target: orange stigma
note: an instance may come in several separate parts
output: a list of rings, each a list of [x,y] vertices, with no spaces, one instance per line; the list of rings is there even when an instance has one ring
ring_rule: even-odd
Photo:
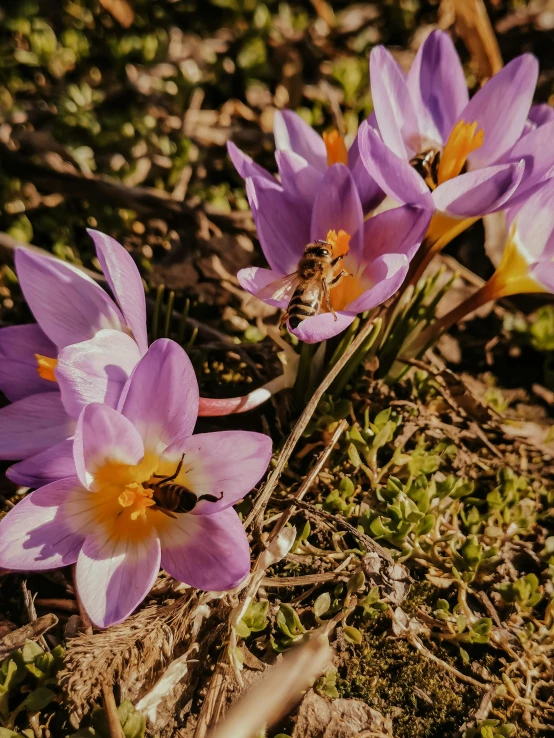
[[[469,154],[478,149],[483,145],[484,139],[484,131],[481,129],[477,130],[478,122],[469,123],[461,120],[453,127],[447,142],[441,155],[438,171],[438,185],[459,175],[462,171]]]
[[[333,257],[342,256],[346,255],[349,250],[350,235],[343,230],[339,230],[338,234],[334,229],[327,232],[325,241],[332,246]]]
[[[47,357],[39,354],[35,354],[37,362],[37,372],[42,379],[53,382],[57,382],[57,380],[54,371],[59,360],[53,358]]]
[[[327,162],[328,166],[338,163],[348,165],[348,154],[345,143],[343,138],[335,128],[333,130],[323,133],[323,139],[326,147],[327,155]]]

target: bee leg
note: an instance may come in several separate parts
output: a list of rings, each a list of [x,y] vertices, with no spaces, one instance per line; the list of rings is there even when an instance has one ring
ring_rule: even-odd
[[[201,496],[197,498],[197,502],[202,501],[200,500],[205,500],[213,503],[221,500],[223,496],[223,490],[218,497],[209,494],[201,495]]]
[[[335,322],[337,319],[336,313],[331,303],[330,299],[330,295],[329,286],[325,278],[322,278],[323,293],[326,306],[328,310],[333,315]]]
[[[157,484],[164,484],[173,480],[176,479],[180,472],[184,461],[185,453],[183,453],[179,462],[176,470],[173,475],[167,477],[163,477],[163,475],[153,475],[154,478],[158,478],[162,480]]]
[[[343,255],[345,254],[337,256],[335,259],[332,260],[331,264],[333,267],[336,266],[337,263],[343,260],[345,255]]]
[[[353,276],[353,275],[345,270],[342,270],[338,275],[334,276],[334,278],[329,282],[329,286],[332,287],[336,286],[342,279],[343,278],[347,276]]]
[[[175,513],[165,508],[160,507],[156,505],[156,510],[163,513],[164,514],[169,517],[174,519],[178,519]]]

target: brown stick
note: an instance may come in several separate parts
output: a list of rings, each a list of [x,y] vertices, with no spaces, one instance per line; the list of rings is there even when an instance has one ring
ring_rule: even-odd
[[[0,142],[0,162],[3,169],[10,175],[31,181],[38,189],[51,193],[58,193],[68,198],[85,199],[94,202],[106,203],[145,214],[164,218],[171,222],[177,222],[181,228],[185,225],[199,226],[199,214],[203,211],[210,219],[228,229],[234,230],[251,229],[251,216],[244,212],[225,213],[215,210],[208,205],[200,207],[173,199],[172,195],[166,191],[148,187],[131,187],[105,176],[84,177],[83,175],[57,170],[34,162],[22,154]]]
[[[31,640],[35,640],[53,627],[58,623],[58,618],[51,613],[40,617],[28,624],[21,627],[16,630],[9,633],[0,640],[0,661],[15,651],[24,646],[26,641]]]
[[[125,735],[121,725],[112,688],[104,685],[102,691],[104,706],[108,722],[108,726],[110,734],[110,738],[125,738]]]

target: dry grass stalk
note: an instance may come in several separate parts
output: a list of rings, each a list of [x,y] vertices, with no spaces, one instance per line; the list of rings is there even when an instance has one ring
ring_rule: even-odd
[[[252,510],[245,522],[246,529],[254,522],[260,532],[262,528],[264,511],[295,448],[310,420],[321,399],[345,366],[367,339],[374,327],[374,321],[369,319],[348,349],[330,370],[313,394],[284,445],[276,464],[255,502]]]
[[[295,501],[302,500],[305,495],[310,489],[327,461],[333,449],[348,426],[348,421],[344,419],[339,423],[326,447],[321,453],[313,467],[305,478],[293,497]],[[270,541],[273,541],[289,520],[294,513],[295,509],[294,503],[287,508],[276,523],[270,537]]]
[[[116,19],[119,24],[125,28],[129,28],[132,24],[134,19],[134,12],[132,7],[127,0],[99,0],[102,7]]]
[[[173,605],[162,607],[153,606],[144,609],[123,623],[97,633],[83,633],[69,641],[65,662],[65,668],[60,677],[72,709],[79,720],[90,709],[91,703],[101,695],[103,687],[119,683],[129,692],[136,692],[148,680],[160,663],[166,661],[175,644],[183,639],[194,617],[198,602],[198,594],[190,590]]]
[[[442,0],[440,8],[440,25],[444,28],[453,24],[457,33],[462,39],[469,51],[477,73],[480,79],[487,79],[499,71],[503,66],[500,49],[483,0]]]
[[[48,614],[36,619],[30,623],[10,632],[0,640],[0,661],[12,653],[25,645],[26,641],[31,640],[36,640],[44,633],[54,627],[58,622],[58,618],[53,614]]]
[[[288,713],[301,698],[303,693],[311,687],[320,674],[324,672],[331,662],[332,653],[325,630],[320,630],[302,644],[291,651],[276,665],[269,670],[266,676],[231,708],[221,723],[209,733],[209,738],[254,738],[266,726],[272,725]]]

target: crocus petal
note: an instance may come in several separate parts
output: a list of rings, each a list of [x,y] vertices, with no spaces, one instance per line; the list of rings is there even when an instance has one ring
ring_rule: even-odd
[[[256,177],[246,180],[246,190],[253,214],[263,252],[271,268],[278,272],[288,274],[296,270],[305,247],[310,239],[310,213],[305,204],[286,194],[278,183]]]
[[[158,339],[150,347],[147,353],[137,365],[126,385],[119,406],[120,411],[131,420],[140,433],[147,451],[163,450],[173,442],[192,434],[198,414],[199,394],[198,385],[192,364],[185,351],[176,343],[168,339]]]
[[[554,180],[551,180],[520,207],[514,217],[512,210],[508,211],[508,222],[515,221],[517,243],[521,250],[527,257],[527,261],[540,261],[545,259],[551,259],[554,255],[554,215],[552,205],[554,201]]]
[[[111,290],[115,297],[127,324],[142,354],[146,352],[148,345],[146,322],[146,309],[145,294],[141,276],[133,259],[123,246],[114,239],[99,231],[88,229],[89,234],[95,243],[98,259]]]
[[[364,252],[361,262],[369,265],[376,257],[389,253],[395,253],[404,254],[410,261],[419,247],[424,237],[432,215],[429,210],[414,206],[403,206],[386,211],[369,218],[364,224]]]
[[[327,154],[325,144],[320,135],[297,114],[290,110],[275,111],[274,118],[274,136],[277,149],[283,151],[292,151],[304,158],[309,164],[323,172],[327,166]]]
[[[28,396],[0,410],[0,459],[14,460],[23,459],[40,452],[72,436],[75,425],[74,421],[68,416],[62,403],[60,394],[56,392],[47,392]]]
[[[56,383],[42,378],[38,375],[36,354],[52,358],[56,356],[57,350],[53,343],[49,340],[37,324],[17,326],[11,326],[0,330],[0,389],[11,402],[15,401],[39,392],[57,391]]]
[[[503,157],[503,161],[510,162],[518,162],[523,159],[525,163],[524,177],[518,191],[518,195],[530,186],[550,177],[554,174],[554,152],[552,152],[552,142],[554,138],[554,120],[537,128],[518,140],[512,149]]]
[[[69,346],[61,351],[55,372],[64,405],[70,416],[76,419],[84,406],[92,402],[100,402],[116,408],[126,382],[141,357],[140,349],[134,339],[121,331],[101,330],[90,340]]]
[[[437,210],[447,213],[455,217],[478,217],[504,207],[521,182],[525,169],[525,165],[523,161],[517,164],[493,166],[460,175],[440,185],[432,194],[432,198]]]
[[[283,189],[293,197],[299,198],[307,204],[305,205],[311,206],[313,202],[323,177],[323,173],[311,165],[301,156],[291,151],[276,151],[276,157]]]
[[[279,308],[285,309],[290,301],[294,287],[293,282],[284,292],[281,288],[283,278],[287,276],[277,273],[272,270],[255,267],[249,267],[239,271],[237,276],[240,286],[246,291],[262,300],[269,305]],[[275,285],[275,291],[269,296],[266,295],[269,285]],[[261,292],[263,296],[259,296]]]
[[[382,304],[396,292],[402,284],[407,273],[409,265],[407,257],[403,254],[384,254],[371,263],[367,271],[367,275],[375,285],[367,290],[348,306],[348,312],[360,313],[374,308]]]
[[[255,176],[270,179],[268,180],[274,181],[274,177],[266,170],[258,164],[254,162],[252,158],[240,150],[234,143],[229,141],[227,144],[227,152],[232,162],[240,176],[244,179]]]
[[[144,457],[144,446],[141,436],[130,420],[109,406],[97,403],[93,403],[84,408],[79,418],[75,432],[73,451],[76,470],[82,484],[88,488],[93,478],[95,471],[109,462],[130,465],[136,465]]]
[[[6,476],[13,482],[22,486],[37,488],[67,477],[76,477],[76,470],[73,453],[73,439],[66,439],[60,443],[13,465],[6,472]]]
[[[67,345],[89,339],[101,328],[125,329],[125,322],[120,311],[104,290],[82,271],[70,265],[56,259],[40,255],[24,248],[16,249],[15,260],[17,272],[25,298],[39,325],[50,340],[60,349]]]
[[[376,182],[370,175],[360,155],[358,138],[359,133],[349,150],[348,155],[348,165],[358,193],[364,214],[366,214],[375,208],[383,201],[385,194]]]
[[[551,105],[544,103],[532,105],[529,112],[528,119],[534,126],[538,127],[554,121],[554,109]]]
[[[397,156],[407,160],[419,148],[419,140],[418,123],[407,85],[406,76],[389,51],[382,46],[377,46],[370,53],[370,73],[371,91],[378,128],[387,147]]]
[[[160,542],[154,535],[146,540],[130,541],[96,535],[86,539],[78,558],[76,568],[76,584],[79,595],[85,609],[94,624],[102,628],[119,623],[126,619],[146,597],[157,577],[160,565]]]
[[[183,474],[176,480],[182,483],[199,497],[203,495],[210,495],[221,499],[215,502],[206,500],[198,502],[193,511],[195,515],[210,515],[230,507],[247,495],[259,481],[267,469],[272,453],[272,441],[270,437],[259,433],[244,431],[223,431],[194,435],[177,442],[166,450],[163,458],[178,463],[184,452]]]
[[[66,566],[76,562],[85,537],[78,530],[79,513],[73,514],[72,502],[88,493],[82,489],[78,479],[74,477],[54,482],[37,490],[20,501],[0,522],[0,567],[8,569],[24,571],[41,571]]]
[[[335,336],[339,334],[349,326],[353,321],[355,317],[356,313],[336,312],[336,321],[332,313],[321,313],[313,317],[307,318],[300,323],[298,327],[293,330],[289,328],[290,331],[302,341],[306,343],[317,343]]]
[[[354,181],[347,167],[341,164],[334,164],[327,169],[314,203],[311,220],[310,241],[320,239],[325,240],[329,231],[333,230],[337,232],[342,229],[350,235],[350,255],[358,262],[361,256],[363,245],[363,214],[361,205]]]
[[[543,287],[550,292],[554,294],[554,263],[550,260],[546,261],[541,261],[534,265],[530,270],[530,276],[538,282]]]
[[[468,102],[468,91],[463,69],[453,43],[448,34],[442,31],[433,31],[425,40],[419,49],[408,75],[408,87],[418,120],[421,134],[430,142],[444,144],[462,111]]]
[[[234,588],[246,577],[250,568],[250,554],[248,541],[241,522],[237,514],[231,507],[220,512],[209,515],[180,514],[160,531],[162,550],[161,565],[166,572],[175,578],[198,589],[210,591],[220,591]]]
[[[524,54],[509,63],[486,83],[474,96],[460,115],[460,119],[468,123],[478,122],[478,127],[484,131],[484,141],[482,146],[470,154],[468,158],[471,168],[482,167],[495,162],[518,140],[524,128],[534,93],[538,75],[538,62],[531,54]]]
[[[395,155],[374,130],[364,122],[360,128],[359,139],[360,153],[362,160],[370,175],[384,192],[398,202],[405,204],[413,204],[433,210],[433,205],[429,189],[423,179],[407,161]]]

